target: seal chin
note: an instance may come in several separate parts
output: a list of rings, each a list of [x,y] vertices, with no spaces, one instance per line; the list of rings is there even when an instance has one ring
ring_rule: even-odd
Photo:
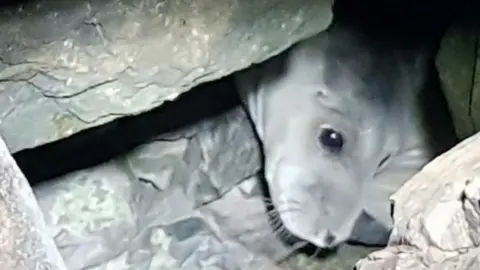
[[[347,240],[349,235],[341,235],[328,229],[314,230],[309,230],[299,222],[298,223],[300,217],[294,217],[295,215],[284,214],[281,218],[283,223],[285,227],[290,233],[296,237],[309,242],[320,248],[325,249],[330,249]]]
[[[327,181],[301,166],[284,163],[280,166],[270,166],[266,168],[270,192],[273,203],[285,228],[294,236],[309,242],[321,248],[332,248],[348,240],[353,230],[355,223],[362,211],[361,196],[355,185],[345,185],[338,181]],[[350,179],[340,174],[334,179]]]

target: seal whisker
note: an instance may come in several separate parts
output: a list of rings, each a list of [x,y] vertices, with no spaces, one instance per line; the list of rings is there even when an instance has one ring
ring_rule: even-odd
[[[267,211],[267,213],[268,215],[274,217],[272,216],[276,216],[277,210],[273,209],[275,210],[271,210]]]
[[[279,222],[279,224],[278,222],[273,230],[273,233],[279,237],[281,238],[288,239],[290,237],[290,233],[288,231],[283,225],[283,224]]]
[[[273,231],[273,233],[281,238],[283,238],[287,240],[294,236],[285,228],[283,224],[279,222],[278,224],[277,222],[277,229],[276,227]]]
[[[277,233],[278,236],[283,239],[288,240],[290,239],[291,235],[285,228],[281,228],[281,230],[278,230]]]
[[[278,210],[278,212],[282,214],[296,212],[301,212],[302,209],[299,207],[286,207],[286,208]]]
[[[294,236],[294,235],[289,232],[285,227],[282,227],[282,231],[279,233],[279,237],[284,238],[282,239],[289,241],[298,239]]]
[[[274,230],[279,230],[283,228],[281,227],[284,227],[282,222],[279,220],[277,220],[273,225],[272,223],[272,228],[276,229]]]
[[[274,201],[271,199],[272,198],[261,196],[263,197],[259,197],[265,202],[270,202],[270,203]]]
[[[308,244],[309,244],[309,242],[302,239],[302,240],[297,241],[296,243],[291,246],[293,248],[291,249],[295,251],[303,247]]]
[[[297,210],[301,211],[300,210],[302,209],[300,204],[282,204],[278,206],[279,207],[272,205],[275,207],[272,209],[268,210],[268,213],[278,212],[282,213],[285,211],[290,212],[288,211]]]
[[[273,233],[279,237],[283,239],[288,240],[296,239],[296,237],[292,234],[290,232],[284,225],[280,217],[280,215],[278,211],[275,210],[277,209],[271,209],[273,210],[269,211],[271,214],[271,218],[269,221],[269,223],[273,230]]]
[[[270,202],[265,202],[266,207],[267,206],[271,206],[274,207],[274,204]]]
[[[272,218],[270,222],[269,220],[270,225],[275,226],[279,225],[277,224],[282,224],[281,219],[277,217],[273,218]]]
[[[270,206],[274,206],[273,201],[270,199],[266,198],[262,198],[262,201],[265,205]]]
[[[299,205],[301,204],[300,201],[293,199],[289,199],[284,202],[292,205]]]
[[[277,231],[277,235],[281,238],[285,240],[289,240],[293,239],[293,236],[288,229],[284,228],[283,223]]]
[[[315,251],[310,257],[309,255],[309,259],[310,259],[314,258],[318,256],[321,250],[319,247],[315,247]]]
[[[267,213],[272,214],[278,213],[278,210],[275,208],[268,210]]]
[[[283,223],[280,218],[279,215],[277,215],[273,217],[271,218],[273,219],[269,220],[269,224],[275,229],[279,229],[275,227],[282,227],[283,225]]]

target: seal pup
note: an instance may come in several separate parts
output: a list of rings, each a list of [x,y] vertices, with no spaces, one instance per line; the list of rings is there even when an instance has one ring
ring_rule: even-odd
[[[238,92],[260,140],[264,156],[264,174],[271,199],[284,226],[290,234],[322,248],[332,248],[352,238],[361,243],[384,245],[388,239],[392,224],[389,196],[439,152],[430,147],[431,136],[420,121],[421,112],[418,97],[425,83],[425,69],[428,62],[424,53],[413,50],[398,50],[370,40],[349,26],[337,23],[315,36],[299,42],[287,51],[264,62],[241,71],[234,75]],[[384,227],[388,236],[379,238],[364,231],[353,236],[354,229],[363,215],[367,215]]]

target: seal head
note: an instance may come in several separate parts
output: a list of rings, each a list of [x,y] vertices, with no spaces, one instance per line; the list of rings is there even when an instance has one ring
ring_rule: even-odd
[[[344,29],[333,28],[295,45],[290,50],[259,65],[243,71],[236,76],[238,91],[248,111],[262,144],[265,160],[265,176],[273,203],[285,228],[292,234],[323,248],[333,247],[349,239],[359,217],[366,212],[384,225],[386,230],[391,228],[389,195],[428,161],[430,157],[421,144],[421,136],[416,124],[415,97],[422,83],[420,73],[417,60],[408,61],[392,52],[380,50],[366,43],[361,36]],[[416,159],[412,166],[413,170],[402,177],[393,179],[388,188],[383,188],[384,183],[376,182],[379,174],[394,163],[395,159],[408,149]]]

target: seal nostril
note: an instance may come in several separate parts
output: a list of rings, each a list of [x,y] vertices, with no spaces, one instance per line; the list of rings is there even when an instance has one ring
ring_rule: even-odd
[[[335,240],[335,236],[329,231],[327,231],[327,232],[324,239],[326,245],[331,245]]]

